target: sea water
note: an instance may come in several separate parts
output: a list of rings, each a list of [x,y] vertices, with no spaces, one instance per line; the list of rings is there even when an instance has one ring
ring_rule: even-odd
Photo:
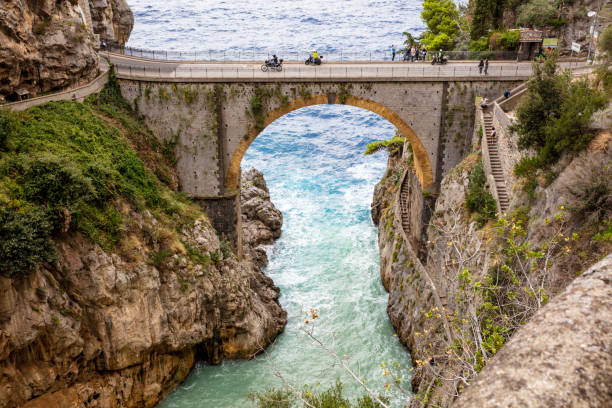
[[[203,408],[250,407],[246,394],[289,383],[296,388],[307,384],[314,391],[328,388],[338,379],[345,384],[345,395],[355,399],[364,392],[332,355],[315,345],[306,332],[310,331],[341,359],[370,388],[381,393],[389,392],[385,386],[394,382],[380,365],[398,363],[404,390],[410,391],[410,357],[396,336],[386,314],[387,295],[380,281],[377,232],[370,215],[373,187],[384,174],[387,158],[385,152],[366,157],[363,153],[368,143],[392,137],[396,129],[384,119],[363,109],[338,105],[321,105],[301,109],[285,115],[266,128],[251,145],[242,163],[243,170],[254,166],[264,172],[273,202],[283,213],[284,221],[281,238],[267,249],[270,261],[265,271],[281,289],[280,302],[289,315],[286,329],[264,353],[249,361],[226,361],[216,367],[199,362],[184,383],[161,403],[162,408]],[[401,42],[401,31],[421,31],[420,1],[313,0],[295,1],[245,1],[127,0],[135,14],[136,24],[129,45],[137,47],[175,50],[208,49],[216,51],[232,48],[262,50],[280,48],[296,51],[307,49],[380,50]],[[401,407],[408,397],[401,393],[390,393],[393,407]],[[310,309],[314,309],[319,317],[313,321]]]

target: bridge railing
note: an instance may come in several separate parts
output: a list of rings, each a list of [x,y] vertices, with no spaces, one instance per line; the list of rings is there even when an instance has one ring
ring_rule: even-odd
[[[334,65],[324,66],[286,65],[281,72],[275,71],[262,72],[259,66],[238,65],[178,64],[167,63],[152,65],[125,65],[120,63],[115,65],[116,73],[123,77],[159,79],[208,80],[268,80],[305,79],[311,80],[340,79],[354,80],[359,79],[394,79],[392,80],[427,78],[483,78],[523,79],[529,77],[532,73],[532,68],[530,64],[493,64],[489,67],[488,75],[480,74],[476,64],[462,64],[439,66],[433,66],[429,64],[386,66],[351,66]],[[579,63],[569,63],[564,66],[570,69],[575,67],[580,68]]]
[[[160,60],[183,61],[263,61],[275,55],[287,61],[306,61],[311,51],[280,50],[271,51],[261,50],[239,50],[177,51],[144,49],[110,44],[105,48],[109,52],[142,58]],[[354,51],[334,50],[320,50],[319,54],[324,56],[323,61],[336,62],[370,61],[375,62],[392,60],[391,50]],[[449,51],[444,53],[452,60],[475,60],[487,57],[492,60],[516,60],[517,54],[512,51],[488,51],[484,52],[464,51]],[[403,51],[398,51],[395,58],[396,61],[404,59]],[[431,61],[431,55],[427,54],[426,60]]]

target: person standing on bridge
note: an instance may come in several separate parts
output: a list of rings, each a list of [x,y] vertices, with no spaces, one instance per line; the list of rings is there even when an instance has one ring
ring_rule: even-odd
[[[489,61],[488,56],[486,59],[485,57],[484,66],[484,71],[485,75],[488,75]]]
[[[396,54],[396,50],[394,45],[391,46],[392,57],[392,61],[394,61]]]
[[[480,61],[478,65],[479,70],[479,74],[482,74],[484,66],[484,60],[482,59],[480,59]]]

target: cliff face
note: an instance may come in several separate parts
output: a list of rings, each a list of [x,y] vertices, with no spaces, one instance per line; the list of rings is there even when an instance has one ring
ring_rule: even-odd
[[[282,213],[274,206],[270,200],[270,195],[263,175],[258,169],[249,169],[242,174],[241,179],[241,188],[240,193],[242,217],[243,241],[243,251],[245,255],[256,263],[259,267],[267,265],[268,261],[266,251],[260,246],[271,244],[280,237],[283,220]]]
[[[64,401],[79,407],[112,406],[136,407],[153,406],[169,391],[187,376],[197,357],[215,363],[227,358],[250,358],[271,341],[285,325],[284,313],[277,302],[278,291],[270,279],[253,267],[222,254],[217,236],[205,219],[199,220],[180,237],[191,251],[216,254],[221,259],[209,266],[193,265],[184,247],[177,246],[175,253],[162,260],[152,260],[146,244],[147,234],[155,229],[156,219],[149,214],[143,217],[133,213],[134,221],[141,225],[141,235],[131,235],[131,259],[107,252],[76,234],[56,242],[60,255],[56,267],[44,266],[24,280],[0,278],[3,293],[1,314],[2,374],[0,389],[0,407],[17,406],[32,398],[27,407],[67,406]]]
[[[175,178],[168,155],[134,114],[117,107],[99,110],[93,101],[85,104],[68,102],[39,107],[23,113],[3,112],[17,128],[9,132],[8,146],[23,145],[30,136],[37,140],[27,158],[8,148],[0,162],[0,218],[10,220],[19,202],[22,178],[6,171],[7,160],[32,162],[41,159],[36,150],[45,145],[44,164],[53,156],[61,154],[73,174],[96,179],[96,185],[118,186],[122,178],[108,179],[112,171],[90,173],[91,158],[82,161],[66,152],[78,151],[81,155],[94,149],[99,160],[106,154],[105,147],[114,157],[129,158],[130,171],[142,168],[141,182],[151,181],[147,188],[150,194],[159,193],[163,208],[143,199],[141,190],[133,189],[124,197],[127,184],[121,184],[114,199],[77,206],[64,202],[60,204],[41,193],[35,199],[45,200],[51,219],[55,219],[57,205],[63,215],[58,227],[48,234],[57,256],[38,263],[34,270],[0,271],[0,403],[0,407],[101,407],[153,407],[188,375],[197,359],[215,364],[224,359],[250,358],[267,346],[284,328],[287,316],[278,303],[279,288],[253,262],[237,260],[226,242],[220,241],[208,218],[189,200],[180,201],[171,189]],[[82,210],[88,205],[102,206],[105,233],[110,233],[112,222],[117,222],[117,243],[97,243],[82,226],[97,222],[91,212],[84,216]],[[10,232],[0,227],[0,250],[3,254],[20,239],[31,240],[17,229]],[[48,138],[36,133],[39,125],[54,122],[46,129],[68,137],[55,135]],[[87,138],[95,131],[98,138]]]
[[[0,3],[0,103],[3,99],[12,100],[17,99],[17,91],[27,91],[30,96],[83,84],[93,79],[98,73],[97,41],[92,34],[87,10],[91,10],[91,21],[94,33],[100,34],[100,38],[124,44],[129,37],[133,24],[133,16],[125,0],[88,0],[89,3],[73,0],[7,0]]]
[[[610,381],[599,371],[612,369],[607,346],[610,329],[597,323],[609,318],[595,308],[605,308],[605,276],[593,280],[590,271],[565,290],[573,279],[612,250],[610,239],[603,231],[609,229],[609,218],[597,209],[609,209],[610,196],[597,198],[597,204],[581,210],[580,204],[589,203],[587,191],[599,191],[599,180],[609,180],[612,151],[610,134],[603,131],[593,141],[588,150],[572,160],[562,160],[554,171],[559,175],[552,184],[538,188],[536,198],[531,201],[520,194],[520,185],[513,189],[515,196],[506,222],[481,224],[466,208],[472,176],[481,158],[477,151],[466,156],[461,163],[445,175],[435,200],[422,191],[411,167],[409,155],[391,158],[384,178],[375,189],[372,215],[379,228],[381,278],[389,294],[388,315],[400,338],[410,351],[415,368],[412,385],[415,395],[411,407],[450,406],[464,389],[470,395],[463,404],[461,396],[457,401],[461,407],[502,406],[561,406],[563,401],[581,401],[588,407],[603,406],[611,397],[598,386]],[[549,261],[521,273],[513,263],[523,255],[509,251],[509,242],[528,245],[529,250],[540,251]],[[522,280],[526,277],[538,283],[542,295],[530,294],[519,302],[515,298],[521,285],[512,286],[511,279]],[[517,316],[498,312],[499,306],[511,303]],[[593,344],[592,353],[578,351],[582,344]],[[532,313],[550,300],[551,304],[531,319]],[[536,390],[523,398],[523,390],[531,387]],[[503,277],[503,271],[515,270],[516,274]],[[532,371],[540,372],[536,377],[550,380],[535,381]],[[478,374],[488,363],[495,367]],[[475,149],[481,144],[475,134]],[[536,402],[544,394],[552,396]],[[552,351],[555,346],[567,352]],[[568,375],[556,380],[562,371]],[[579,317],[593,312],[593,317]],[[574,329],[582,334],[573,337]],[[473,378],[478,379],[468,387]]]
[[[94,33],[99,34],[101,39],[109,43],[117,43],[123,46],[128,40],[134,24],[134,18],[126,0],[88,0],[91,12]]]

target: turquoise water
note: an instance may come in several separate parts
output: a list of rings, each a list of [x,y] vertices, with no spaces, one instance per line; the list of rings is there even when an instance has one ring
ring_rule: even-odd
[[[287,329],[264,354],[251,361],[227,361],[217,367],[199,363],[186,381],[161,404],[162,408],[222,408],[247,407],[246,394],[280,384],[274,373],[277,369],[286,380],[295,384],[330,385],[339,377],[348,384],[345,394],[355,396],[362,393],[334,363],[333,358],[313,346],[300,330],[304,325],[306,311],[314,307],[318,312],[316,334],[342,356],[346,355],[351,366],[374,390],[384,390],[385,381],[380,364],[386,361],[396,361],[407,367],[410,363],[409,356],[395,336],[386,314],[387,295],[380,282],[377,232],[370,218],[370,205],[374,185],[383,176],[387,157],[382,153],[368,157],[362,155],[367,143],[391,137],[395,130],[387,121],[367,111],[343,106],[325,105],[301,109],[281,118],[267,128],[250,147],[243,162],[243,168],[256,167],[264,172],[274,203],[284,214],[282,237],[268,249],[270,261],[266,271],[281,289],[280,300],[289,317]],[[391,44],[402,45],[404,30],[417,35],[425,29],[420,18],[422,0],[245,0],[241,1],[225,0],[127,0],[135,15],[135,25],[128,46],[153,49],[244,52],[277,52],[282,59],[315,49],[328,56],[340,54],[357,58],[389,52]],[[400,396],[394,400],[394,406],[403,406]],[[409,371],[403,371],[408,384]]]
[[[243,168],[256,167],[264,172],[273,201],[285,216],[281,239],[268,248],[270,263],[266,271],[281,289],[280,303],[288,313],[287,329],[264,354],[250,361],[227,361],[216,367],[200,363],[184,383],[163,402],[162,408],[196,408],[247,407],[246,394],[280,384],[274,373],[278,370],[285,379],[293,384],[330,385],[338,378],[347,384],[345,395],[359,396],[359,389],[339,367],[333,367],[334,359],[327,353],[315,347],[300,329],[307,326],[305,312],[312,308],[318,311],[315,334],[339,354],[346,357],[351,366],[370,387],[382,392],[388,377],[382,377],[381,363],[396,361],[409,368],[409,356],[395,336],[386,314],[387,295],[380,282],[377,231],[370,218],[370,206],[374,184],[383,176],[386,165],[386,154],[364,157],[363,152],[368,142],[392,137],[395,130],[391,124],[376,115],[361,109],[335,105],[321,105],[300,110],[282,117],[267,128],[250,147],[243,163]],[[402,406],[402,397],[394,399],[394,406]],[[408,385],[409,371],[404,372]]]

